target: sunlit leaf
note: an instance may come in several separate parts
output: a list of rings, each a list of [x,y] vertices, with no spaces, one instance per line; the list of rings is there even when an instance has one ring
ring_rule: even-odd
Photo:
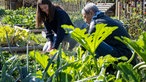
[[[143,34],[139,36],[138,40],[133,40],[129,38],[125,37],[121,37],[123,38],[121,39],[117,37],[116,38],[127,45],[128,46],[132,48],[146,63],[146,32],[143,32],[145,33],[141,33]]]

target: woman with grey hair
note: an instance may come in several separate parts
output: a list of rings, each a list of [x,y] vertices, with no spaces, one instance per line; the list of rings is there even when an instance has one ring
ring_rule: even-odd
[[[124,28],[122,24],[117,22],[111,18],[107,16],[102,12],[99,10],[97,6],[93,3],[87,3],[83,9],[82,10],[82,15],[84,20],[88,25],[89,23],[89,29],[87,29],[88,33],[90,34],[94,32],[95,32],[96,28],[95,27],[96,24],[103,23],[108,25],[106,26],[110,26],[112,29],[112,26],[118,26],[118,29],[117,29],[110,35],[100,44],[96,50],[96,57],[103,56],[108,55],[106,54],[110,54],[115,57],[126,56],[128,58],[130,58],[132,55],[132,53],[130,49],[124,44],[118,40],[113,37],[117,36],[119,37],[124,36],[130,38],[129,34],[127,32]]]

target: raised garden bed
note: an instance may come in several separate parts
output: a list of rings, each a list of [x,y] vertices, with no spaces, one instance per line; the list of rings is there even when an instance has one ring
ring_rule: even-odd
[[[1,47],[1,50],[4,51],[9,51],[18,52],[22,52],[27,50],[27,46],[22,46],[24,47]],[[42,50],[43,46],[41,45],[36,45],[34,46],[28,46],[28,50],[30,51],[35,49],[38,50]]]
[[[45,30],[43,28],[39,29],[35,28],[36,29],[29,29],[23,28],[19,26],[15,26],[13,27],[17,28],[28,31],[35,33],[35,34],[40,33],[43,31]]]
[[[43,29],[30,29],[30,31],[37,34],[38,33],[40,33],[45,30]]]

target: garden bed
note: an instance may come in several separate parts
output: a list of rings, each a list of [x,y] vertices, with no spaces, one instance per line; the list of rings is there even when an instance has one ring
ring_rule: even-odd
[[[37,34],[38,33],[40,33],[45,30],[43,29],[30,29],[30,31]]]
[[[10,51],[10,50],[14,52],[19,52],[26,51],[27,50],[27,46],[23,46],[21,47],[1,47],[1,50],[4,51]],[[33,46],[28,46],[28,50],[30,50],[28,51],[36,49],[37,50],[42,50],[43,46],[41,45],[37,45]]]
[[[38,29],[38,28],[31,29],[27,29],[19,26],[13,26],[16,28],[20,28],[18,29],[29,31],[36,34],[41,33],[43,31],[45,30],[42,28]]]

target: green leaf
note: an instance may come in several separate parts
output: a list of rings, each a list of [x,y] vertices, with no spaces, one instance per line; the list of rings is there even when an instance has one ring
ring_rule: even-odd
[[[47,73],[48,75],[52,75],[54,73],[54,71],[51,66],[52,66],[52,60],[51,60],[48,62],[49,57],[47,55],[44,54],[41,54],[40,53],[36,51],[34,52],[34,51],[30,52],[30,54],[29,55],[33,58],[45,69],[46,69],[45,72],[47,71]],[[49,66],[47,67],[47,66]],[[54,57],[53,57],[54,58]],[[48,68],[49,67],[49,68]],[[47,68],[47,69],[46,69]]]
[[[126,82],[140,82],[141,81],[140,76],[134,69],[133,71],[133,68],[131,64],[124,62],[126,63],[119,63],[118,65],[118,69],[121,71],[122,75],[122,79]]]
[[[95,33],[91,34],[90,35],[86,33],[88,31],[86,29],[82,29],[82,30],[79,28],[74,28],[73,30],[73,27],[66,25],[62,26],[65,28],[69,28],[72,29],[72,32],[70,32],[73,39],[74,39],[79,43],[87,50],[93,55],[95,52],[95,51],[100,43],[108,36],[115,30],[118,28],[116,26],[111,28],[111,27],[106,26],[106,24],[98,24],[96,25],[96,29]]]
[[[43,75],[41,70],[37,71],[36,73],[32,73],[31,75],[37,78],[40,78],[41,79]]]
[[[104,56],[99,57],[97,62],[98,64],[99,69],[100,68],[104,65],[106,67],[107,67],[111,64],[112,64],[117,61],[118,61],[118,59],[114,57],[113,57],[110,55],[105,55],[107,56],[102,57]]]
[[[109,74],[106,78],[107,82],[113,82],[115,79],[115,75],[111,75]]]
[[[65,29],[66,33],[69,33],[75,28],[71,25],[67,25],[65,24],[60,26],[64,29]]]
[[[132,40],[126,37],[122,37],[122,39],[121,39],[117,37],[116,38],[127,45],[128,46],[129,46],[142,58],[146,63],[146,32],[143,32],[145,33],[141,33],[143,34],[139,36],[138,40]]]

